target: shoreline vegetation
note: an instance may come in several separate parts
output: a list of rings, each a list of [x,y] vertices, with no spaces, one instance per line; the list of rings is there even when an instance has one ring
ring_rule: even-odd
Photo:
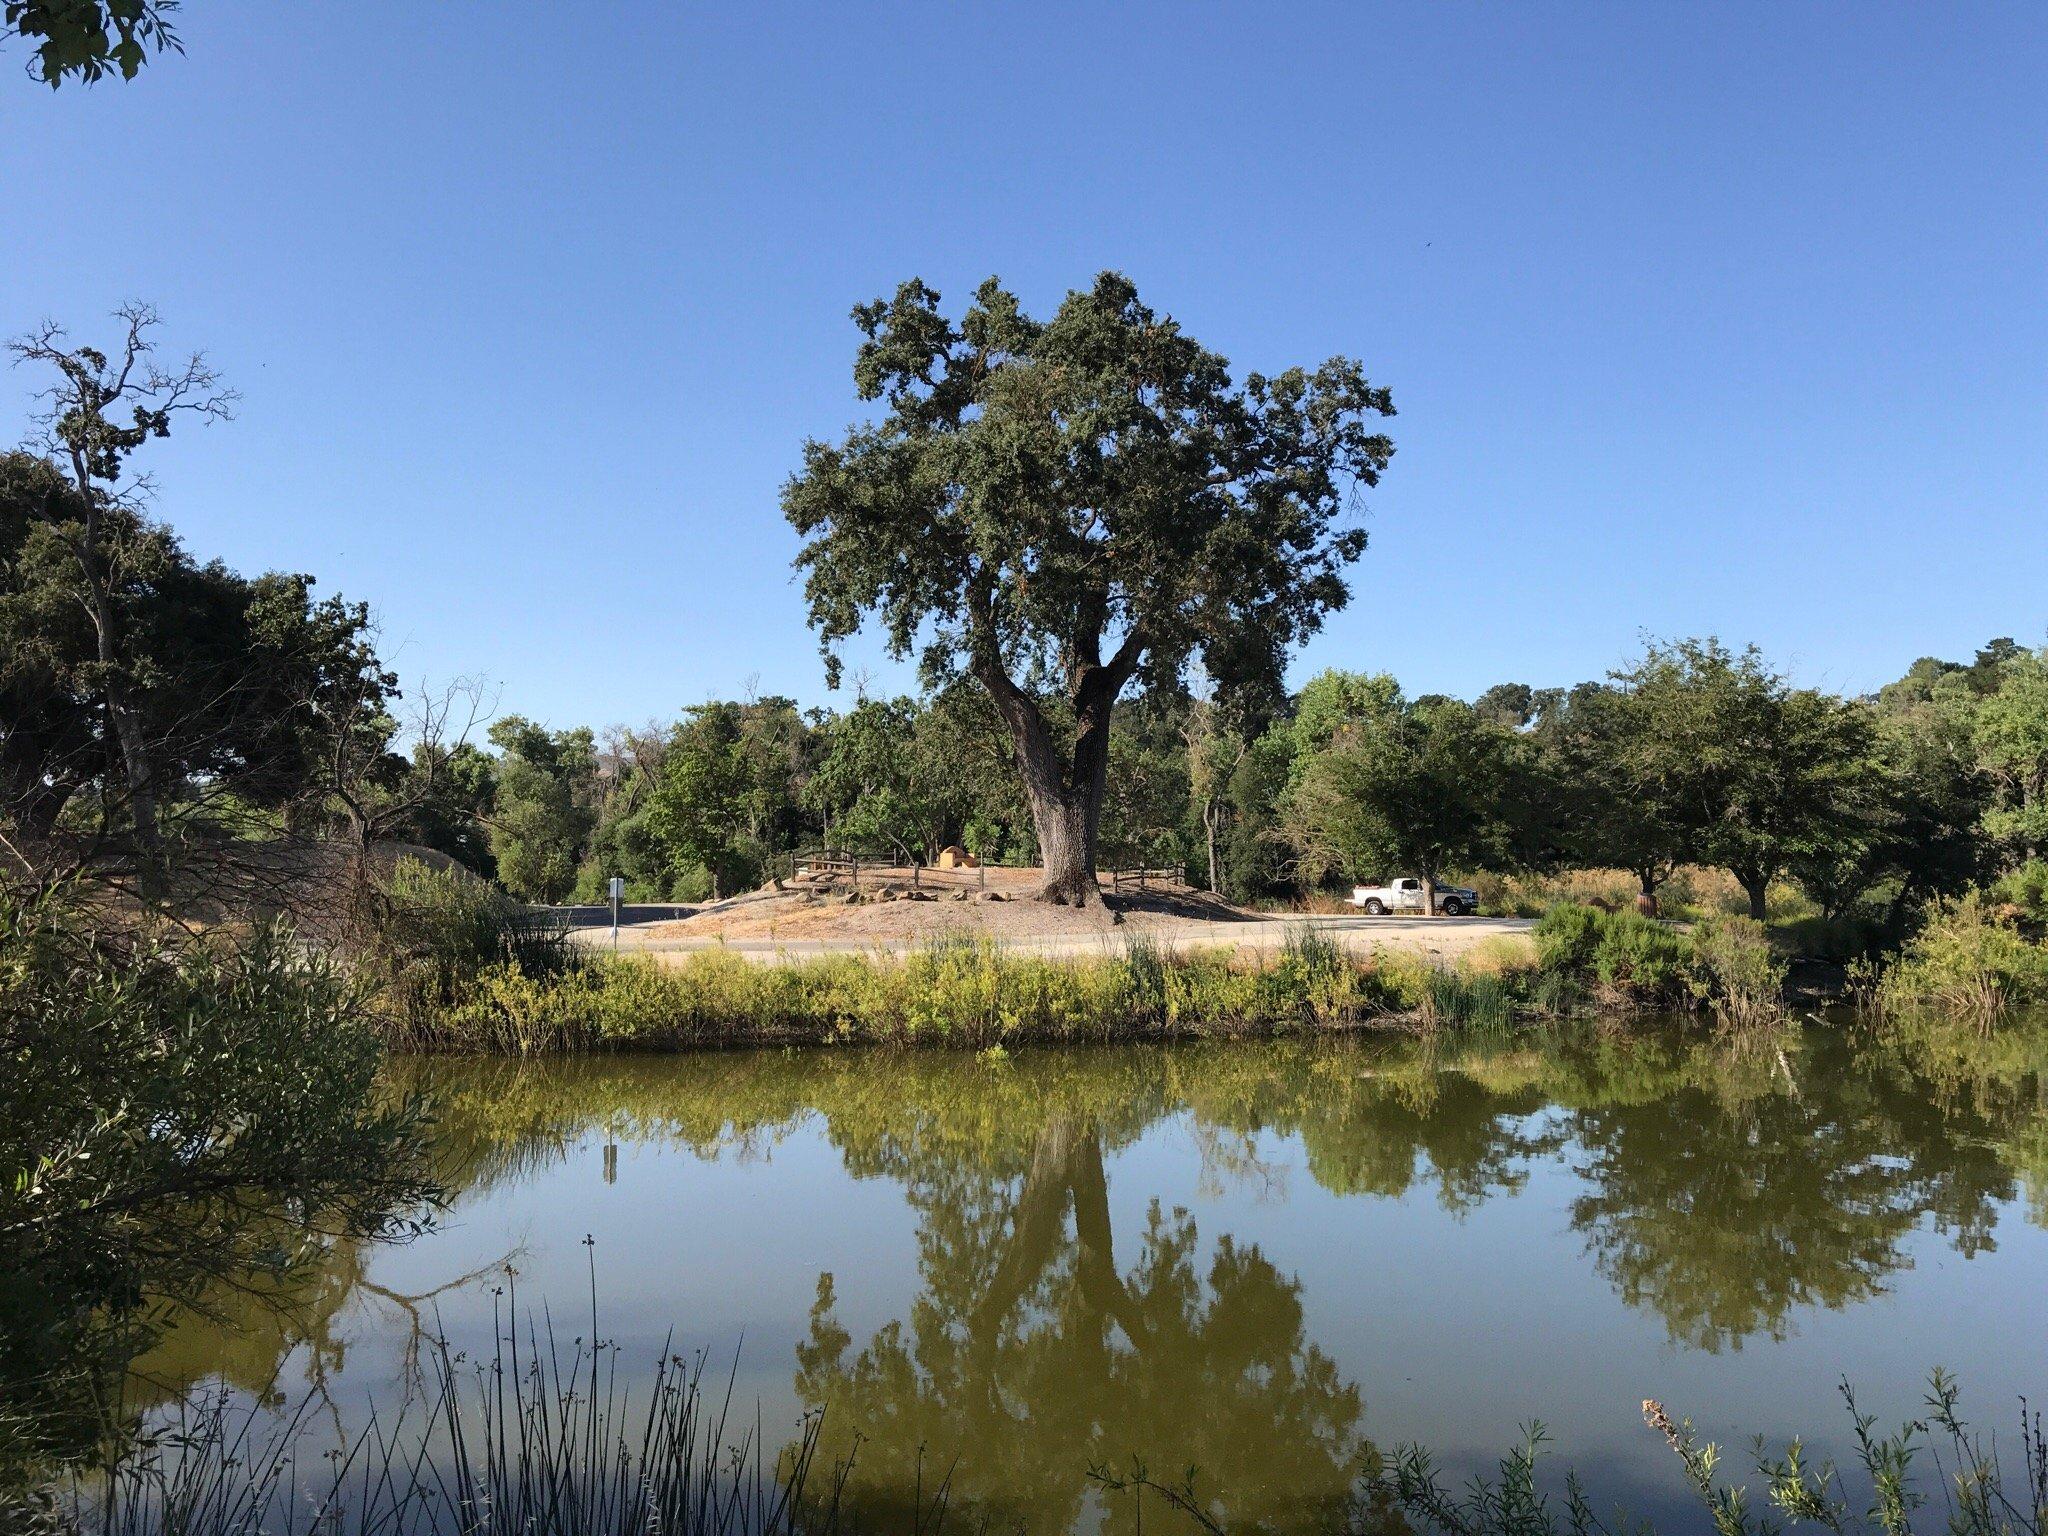
[[[764,967],[717,949],[656,961],[591,953],[461,872],[400,861],[359,957],[389,1046],[410,1051],[550,1052],[859,1044],[1000,1050],[1014,1046],[1361,1029],[1500,1031],[1561,1020],[1691,1012],[1716,1027],[1766,1027],[1788,1018],[1788,962],[1761,922],[1711,911],[1681,927],[1630,911],[1567,902],[1549,907],[1527,936],[1498,936],[1447,962],[1385,949],[1357,955],[1305,923],[1270,963],[1243,962],[1229,948],[1171,950],[1131,933],[1118,950],[1091,957],[1040,958],[971,938],[940,939],[906,953],[817,956]],[[2048,1003],[2048,950],[1992,902],[1974,893],[1933,905],[1922,928],[1883,969],[1864,961],[1845,968],[1842,994],[1872,1015],[1944,1012],[1986,1025],[2004,1013]]]
[[[1167,950],[1136,933],[1105,955],[1058,959],[1019,954],[982,940],[940,940],[903,954],[833,955],[758,967],[731,953],[707,950],[661,966],[647,959],[585,954],[487,889],[454,873],[407,862],[396,871],[363,962],[378,992],[388,1042],[397,1049],[525,1054],[593,1049],[676,1050],[741,1046],[878,1044],[998,1050],[1017,1045],[1368,1028],[1507,1030],[1520,1024],[1577,1017],[1696,1010],[1722,1024],[1745,1026],[1784,1019],[1786,968],[1759,924],[1741,917],[1707,917],[1682,930],[1632,912],[1573,905],[1554,906],[1526,937],[1500,936],[1447,964],[1383,949],[1359,956],[1304,924],[1270,964],[1241,963],[1228,948]]]

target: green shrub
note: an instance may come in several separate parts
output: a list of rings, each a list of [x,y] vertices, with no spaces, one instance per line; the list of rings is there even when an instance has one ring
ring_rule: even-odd
[[[565,930],[554,920],[532,913],[461,869],[433,869],[415,859],[400,859],[386,884],[369,895],[370,916],[355,959],[359,972],[370,982],[399,1039],[434,1030],[441,1016],[470,1002],[488,974],[509,967],[530,978],[560,975],[573,961]]]
[[[2026,921],[2036,925],[2048,924],[2048,859],[2035,858],[2030,860],[2001,877],[1993,887],[1993,896],[2000,902],[2017,908]]]
[[[1691,941],[1682,933],[1631,909],[1609,912],[1583,905],[1558,905],[1546,912],[1533,931],[1541,971],[1584,985],[1595,983],[1608,1000],[1634,1007],[1669,1006],[1687,999],[1693,959]]]
[[[1980,891],[1934,903],[1922,929],[1905,947],[1878,987],[1878,1003],[1887,1010],[1941,1009],[1987,1021],[2010,1008],[2048,1002],[2048,950],[1999,918],[1992,902]]]
[[[1593,956],[1593,971],[1600,984],[1640,1006],[1674,1002],[1686,995],[1692,958],[1690,943],[1686,935],[1631,910],[1601,915],[1599,940]]]
[[[1589,973],[1601,938],[1604,913],[1591,906],[1566,903],[1552,906],[1544,912],[1533,930],[1540,965],[1546,970],[1570,974]]]
[[[434,1196],[419,1106],[389,1100],[375,1086],[383,1055],[360,987],[275,931],[236,946],[210,941],[174,948],[96,929],[97,912],[47,899],[22,904],[0,893],[0,1509],[10,1481],[28,1469],[87,1451],[118,1410],[120,1372],[168,1318],[169,1304],[194,1300],[208,1288],[278,1276],[319,1251],[321,1233],[376,1238],[413,1231],[410,1208]]]
[[[1702,919],[1689,934],[1695,967],[1695,989],[1727,1023],[1745,1027],[1775,1022],[1783,1018],[1786,965],[1773,948],[1763,924],[1746,917],[1716,916]]]

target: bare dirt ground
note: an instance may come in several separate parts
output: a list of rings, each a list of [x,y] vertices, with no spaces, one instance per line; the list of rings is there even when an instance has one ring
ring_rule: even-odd
[[[1020,952],[1067,958],[1117,952],[1133,936],[1173,949],[1229,947],[1248,958],[1280,949],[1290,931],[1309,925],[1359,953],[1382,947],[1448,959],[1497,935],[1525,931],[1529,922],[1517,919],[1277,915],[1252,912],[1183,886],[1129,888],[1113,896],[1104,881],[1106,905],[1077,910],[1031,900],[1042,882],[1042,872],[1028,869],[922,870],[862,870],[860,902],[850,902],[851,888],[844,880],[809,888],[768,889],[709,907],[686,919],[625,927],[618,936],[617,950],[659,957],[723,948],[765,964],[829,954],[900,953],[943,938],[981,938]],[[579,941],[603,948],[614,947],[608,928],[580,932]]]

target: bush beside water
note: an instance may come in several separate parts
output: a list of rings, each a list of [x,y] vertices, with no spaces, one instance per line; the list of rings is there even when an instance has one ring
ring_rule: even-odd
[[[408,1236],[439,1191],[431,1176],[423,1107],[375,1088],[384,1055],[361,987],[275,930],[241,942],[96,931],[93,909],[53,894],[25,902],[0,893],[0,1496],[29,1469],[87,1454],[106,1432],[121,1368],[160,1328],[171,1304],[191,1301],[210,1286],[279,1278],[318,1251],[323,1233],[374,1240]]]
[[[1610,912],[1584,905],[1560,905],[1547,911],[1533,930],[1538,965],[1554,987],[1578,985],[1602,1008],[1621,1011],[1707,1007],[1725,1022],[1744,1026],[1782,1019],[1786,966],[1772,948],[1763,925],[1745,917],[1716,915],[1701,919],[1689,931],[1673,928],[1628,909]]]
[[[1943,1011],[1987,1022],[2010,1009],[2048,1003],[2048,947],[2030,937],[1997,902],[1974,890],[1958,898],[1936,903],[1919,933],[1907,943],[1878,986],[1876,996],[1881,1009],[1896,1012]]]

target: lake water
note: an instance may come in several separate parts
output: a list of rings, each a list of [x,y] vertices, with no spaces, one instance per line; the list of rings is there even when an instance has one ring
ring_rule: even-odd
[[[1008,1059],[853,1052],[407,1064],[402,1074],[440,1096],[445,1175],[456,1194],[437,1231],[403,1249],[336,1248],[283,1314],[268,1306],[181,1328],[137,1367],[151,1396],[217,1380],[286,1404],[320,1393],[323,1424],[346,1425],[397,1390],[421,1328],[484,1353],[506,1308],[551,1307],[561,1331],[588,1333],[590,1270],[622,1371],[650,1365],[670,1335],[738,1372],[736,1393],[777,1441],[822,1408],[828,1456],[861,1439],[850,1492],[885,1509],[951,1467],[955,1505],[1048,1531],[1101,1523],[1090,1465],[1188,1469],[1231,1526],[1309,1529],[1377,1448],[1422,1441],[1454,1475],[1489,1466],[1538,1417],[1605,1506],[1696,1523],[1669,1450],[1640,1423],[1646,1396],[1738,1449],[1756,1432],[1842,1449],[1841,1378],[1888,1423],[1916,1411],[1930,1366],[1953,1369],[1979,1422],[2007,1430],[2020,1393],[2048,1393],[2048,1030],[1928,1029],[1883,1047],[1832,1027],[1736,1045],[1678,1032],[1474,1046],[1363,1039],[1020,1053]]]

